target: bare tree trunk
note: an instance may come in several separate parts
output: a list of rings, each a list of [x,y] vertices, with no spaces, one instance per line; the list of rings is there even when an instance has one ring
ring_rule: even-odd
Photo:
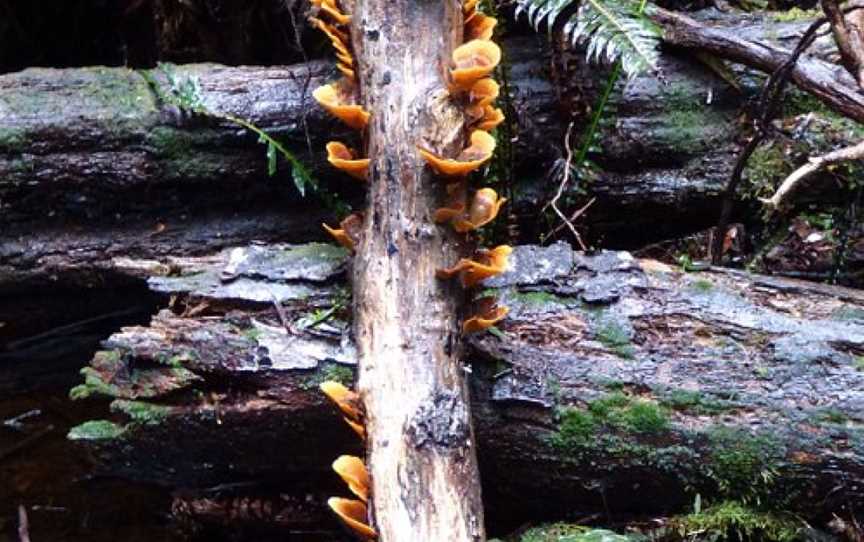
[[[440,151],[456,151],[463,142],[463,114],[450,102],[444,78],[451,54],[462,38],[462,12],[456,0],[412,1],[358,0],[352,18],[352,37],[358,63],[363,106],[372,114],[368,133],[369,179],[369,205],[354,270],[355,327],[360,368],[358,387],[366,406],[368,462],[373,481],[373,519],[381,541],[441,542],[476,541],[484,539],[481,493],[467,389],[461,365],[459,343],[459,291],[435,278],[435,270],[458,260],[459,245],[452,233],[435,226],[431,218],[439,187],[417,152],[417,144]]]

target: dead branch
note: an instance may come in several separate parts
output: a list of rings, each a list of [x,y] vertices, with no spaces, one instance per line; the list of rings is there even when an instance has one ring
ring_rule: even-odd
[[[761,200],[768,208],[777,209],[802,180],[831,164],[860,159],[864,158],[864,140],[855,145],[847,147],[819,156],[809,158],[808,162],[796,170],[786,178],[771,198],[762,198]]]
[[[845,15],[837,0],[821,0],[821,5],[831,27],[834,38],[840,52],[843,65],[856,80],[859,86],[864,86],[864,36],[862,36],[862,17],[861,12]]]

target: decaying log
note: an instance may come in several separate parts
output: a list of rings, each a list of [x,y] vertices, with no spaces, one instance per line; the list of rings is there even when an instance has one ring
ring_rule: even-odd
[[[501,337],[486,333],[471,340],[463,358],[469,374],[487,520],[493,535],[524,521],[601,514],[614,521],[637,515],[688,511],[696,492],[708,503],[723,499],[757,499],[815,522],[861,512],[864,501],[864,295],[860,291],[727,271],[685,273],[614,251],[587,257],[558,244],[543,248],[516,247],[513,270],[487,284],[511,309]],[[175,296],[174,311],[161,311],[148,327],[130,327],[110,337],[87,371],[88,383],[77,391],[78,396],[106,394],[114,400],[110,418],[123,433],[79,430],[76,435],[99,456],[104,473],[192,488],[258,480],[279,487],[326,487],[338,483],[328,467],[333,455],[359,448],[359,444],[315,387],[324,378],[350,379],[356,361],[341,284],[345,273],[345,254],[328,246],[301,247],[253,246],[211,257],[178,261],[171,275],[150,277],[151,289]],[[289,329],[284,328],[272,305],[275,297],[284,308]],[[331,316],[311,326],[325,310],[336,307]]]
[[[224,216],[268,203],[271,208],[319,205],[316,200],[298,200],[287,164],[281,164],[276,178],[267,179],[262,146],[232,123],[190,117],[159,102],[143,73],[152,74],[161,93],[171,90],[163,69],[144,73],[107,67],[69,70],[32,69],[0,76],[0,217],[6,236],[74,222],[80,228],[104,231],[119,222],[152,227],[157,222],[221,208]],[[741,95],[708,69],[685,56],[662,55],[663,81],[652,75],[621,83],[613,98],[615,127],[601,131],[604,172],[586,188],[600,199],[585,221],[600,235],[639,244],[633,236],[653,239],[707,227],[736,148],[740,107],[758,86],[744,78]],[[543,62],[549,55],[542,36],[513,36],[503,43],[513,106],[506,106],[518,137],[507,159],[516,180],[514,210],[527,238],[538,231],[536,216],[556,187],[553,179],[544,178],[553,161],[563,159],[561,144],[569,120],[594,104],[607,76],[602,70],[585,68],[580,56],[575,70],[560,72],[552,81]],[[194,65],[169,68],[177,82],[198,79],[203,101],[211,110],[248,119],[282,139],[334,191],[356,204],[362,196],[324,165],[323,142],[345,134],[311,102],[310,91],[333,74],[331,64],[315,60],[305,65],[265,68]],[[734,30],[738,36],[779,40],[784,46],[803,24],[748,19]],[[661,228],[646,228],[644,220],[663,217]],[[141,202],[159,200],[158,210]]]

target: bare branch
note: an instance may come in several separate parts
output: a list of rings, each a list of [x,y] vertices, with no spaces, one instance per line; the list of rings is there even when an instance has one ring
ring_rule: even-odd
[[[864,140],[855,145],[836,150],[821,156],[811,157],[807,163],[796,170],[786,178],[771,198],[762,198],[761,201],[767,206],[772,209],[778,209],[784,200],[801,181],[816,172],[831,164],[854,160],[859,160],[864,158]]]

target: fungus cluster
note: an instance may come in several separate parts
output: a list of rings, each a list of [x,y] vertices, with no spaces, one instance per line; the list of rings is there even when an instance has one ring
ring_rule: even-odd
[[[482,166],[491,158],[496,146],[495,138],[488,133],[505,120],[502,110],[493,106],[500,92],[499,84],[490,76],[501,60],[501,49],[491,40],[497,20],[484,14],[477,9],[478,0],[464,0],[463,7],[465,43],[453,50],[449,76],[448,87],[451,97],[462,105],[465,116],[465,127],[470,132],[469,145],[453,158],[442,157],[425,148],[418,147],[420,155],[446,184],[447,202],[435,211],[433,217],[436,223],[450,225],[456,232],[465,234],[483,227],[496,218],[507,198],[500,198],[492,188],[482,188],[475,191],[469,202],[467,177]],[[505,272],[512,248],[503,245],[489,250],[480,248],[472,259],[463,258],[452,267],[438,270],[436,274],[440,279],[458,278],[465,289],[473,288],[486,279]],[[496,306],[494,298],[485,298],[476,301],[478,313],[463,322],[463,333],[471,333],[488,329],[506,316],[508,308]]]
[[[333,470],[340,476],[357,499],[337,497],[328,498],[328,505],[347,527],[364,540],[374,539],[377,535],[368,522],[368,510],[367,505],[371,486],[369,474],[362,459],[356,456],[342,455],[332,463]],[[363,421],[363,407],[358,395],[338,382],[326,381],[319,386],[321,390],[341,411],[347,424],[364,440],[366,436]]]

